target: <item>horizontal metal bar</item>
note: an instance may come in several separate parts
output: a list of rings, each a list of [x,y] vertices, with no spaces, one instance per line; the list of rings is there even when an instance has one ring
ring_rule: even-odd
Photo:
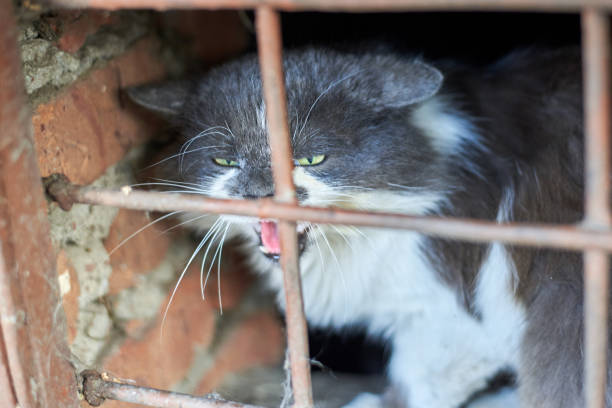
[[[377,0],[373,1],[353,0],[47,0],[46,3],[55,6],[74,8],[94,8],[111,10],[120,9],[154,9],[158,10],[179,9],[232,9],[255,8],[266,6],[280,10],[291,11],[317,10],[322,11],[343,11],[366,12],[370,11],[447,10],[479,10],[506,11],[510,10],[525,11],[551,11],[576,12],[587,6],[608,9],[612,8],[612,4],[607,0],[456,0]]]
[[[98,406],[108,399],[161,408],[264,408],[262,407],[223,400],[211,395],[198,397],[186,394],[126,384],[104,380],[101,374],[93,370],[86,370],[79,375],[82,387],[82,393],[88,403],[93,406]]]
[[[231,214],[294,221],[306,220],[323,224],[340,224],[413,230],[428,235],[477,242],[487,242],[494,241],[527,246],[548,247],[573,250],[592,249],[601,249],[612,252],[612,231],[608,229],[595,229],[577,225],[526,224],[518,223],[498,224],[494,222],[470,219],[430,217],[343,210],[331,208],[302,207],[290,204],[278,203],[268,199],[254,201],[214,199],[193,195],[143,191],[136,191],[126,188],[118,190],[81,187],[69,184],[62,180],[56,180],[48,186],[49,193],[67,210],[73,202],[164,212],[179,211],[200,213]]]

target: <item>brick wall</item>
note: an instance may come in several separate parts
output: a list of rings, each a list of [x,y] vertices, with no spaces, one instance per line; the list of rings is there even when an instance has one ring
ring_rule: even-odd
[[[200,266],[195,264],[189,269],[168,306],[175,283],[194,247],[187,234],[179,229],[166,230],[178,222],[170,219],[151,225],[117,248],[123,241],[161,215],[76,204],[68,213],[50,201],[49,211],[64,313],[68,323],[67,338],[72,354],[70,358],[77,371],[86,368],[105,370],[111,375],[145,385],[188,392],[205,393],[217,388],[227,375],[263,365],[279,364],[284,353],[284,332],[272,303],[261,296],[238,253],[230,247],[225,249],[221,270],[222,316],[219,307],[216,276],[208,283],[205,302],[200,293]],[[124,87],[180,74],[186,67],[215,63],[239,53],[247,46],[248,38],[236,12],[174,12],[161,15],[149,12],[125,12],[21,10],[21,46],[26,87],[33,112],[32,122],[39,165],[44,178],[56,173],[65,174],[73,183],[118,186],[135,183],[135,172],[141,167],[146,142],[164,126],[160,121],[135,112],[121,99],[119,90]],[[108,401],[108,407],[128,405]]]

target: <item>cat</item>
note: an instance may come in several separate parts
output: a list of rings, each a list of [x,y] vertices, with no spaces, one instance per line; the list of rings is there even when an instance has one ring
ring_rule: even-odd
[[[305,205],[447,217],[465,217],[504,222],[578,223],[583,217],[583,133],[580,49],[571,48],[553,50],[521,49],[486,67],[473,67],[452,61],[431,62],[381,49],[347,51],[310,47],[285,52],[284,63],[290,129],[295,165],[293,175],[300,204]],[[540,248],[524,248],[497,243],[477,244],[428,237],[410,231],[298,223],[300,260],[306,316],[311,325],[336,329],[359,325],[387,342],[392,350],[388,367],[389,391],[383,395],[361,394],[346,407],[459,408],[501,371],[516,374],[520,407],[557,408],[583,406],[583,293],[581,254]],[[166,116],[177,126],[183,146],[165,162],[174,179],[192,192],[219,198],[256,199],[274,195],[267,135],[266,116],[256,55],[249,55],[216,68],[196,79],[147,85],[128,90],[134,102]],[[226,235],[241,235],[248,241],[250,261],[276,292],[279,306],[284,304],[281,272],[278,266],[279,244],[275,221],[223,215],[213,229],[212,241]],[[612,394],[607,391],[607,406],[612,408]]]

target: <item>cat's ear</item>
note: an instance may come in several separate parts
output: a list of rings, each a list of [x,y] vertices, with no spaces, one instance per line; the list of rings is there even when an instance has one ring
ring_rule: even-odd
[[[400,108],[422,102],[432,97],[438,92],[442,85],[444,77],[438,69],[426,63],[419,60],[415,60],[408,63],[395,61],[387,65],[383,63],[377,70],[379,71],[375,75],[376,80],[380,93],[375,97],[373,102],[380,108]]]
[[[421,102],[433,96],[438,92],[442,85],[444,77],[438,69],[421,61],[414,61],[404,70],[400,71],[394,70],[392,81],[386,81],[383,89],[384,95],[391,105],[398,107],[410,105]]]
[[[175,116],[180,112],[192,88],[193,83],[188,80],[177,80],[160,83],[149,84],[127,88],[125,91],[129,98],[137,104],[149,110],[165,116]]]

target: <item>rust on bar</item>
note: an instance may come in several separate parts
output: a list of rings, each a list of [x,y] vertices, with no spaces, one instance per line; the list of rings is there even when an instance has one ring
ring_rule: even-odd
[[[120,207],[131,209],[166,212],[177,211],[200,213],[230,214],[295,221],[302,220],[325,224],[338,224],[413,230],[428,235],[474,242],[488,242],[493,241],[526,246],[547,247],[572,250],[597,249],[612,251],[612,229],[594,229],[581,225],[533,224],[515,223],[499,224],[495,222],[472,219],[456,218],[443,218],[431,216],[415,216],[396,214],[367,212],[332,208],[318,208],[279,203],[266,199],[252,201],[240,200],[215,199],[185,194],[144,191],[101,189],[71,185],[62,185],[62,181],[56,181],[60,184],[50,186],[49,190],[61,194],[66,194],[72,202]]]
[[[284,76],[282,62],[282,42],[280,36],[280,17],[276,11],[266,8],[257,9],[256,18],[256,23],[259,58],[269,140],[271,152],[271,164],[273,172],[275,188],[275,201],[287,203],[297,203],[292,176],[293,164],[292,149],[290,141]]]
[[[3,332],[0,330],[0,401],[0,407],[17,407],[17,401],[12,383],[8,359],[7,349],[5,345]],[[4,263],[2,255],[2,247],[0,244],[0,281],[7,273],[4,269]],[[2,308],[2,307],[8,303],[5,301],[0,304],[0,319],[3,319],[3,316],[7,316]],[[0,283],[0,296],[4,296],[1,291],[9,286]],[[3,326],[2,322],[0,322],[0,329]]]
[[[70,353],[68,348],[64,317],[61,307],[55,267],[55,257],[50,238],[50,229],[46,214],[47,208],[34,148],[29,110],[26,105],[20,56],[17,44],[17,29],[11,0],[0,0],[0,120],[0,312],[2,316],[0,325],[11,382],[18,406],[23,407],[66,408],[79,406],[74,372],[69,361]]]
[[[609,131],[610,133],[609,59],[608,16],[598,11],[590,9],[583,12],[583,50],[585,118],[585,222],[604,227],[610,224],[609,204],[610,188],[609,184],[610,172],[609,156],[610,152]]]
[[[224,400],[212,395],[197,397],[192,395],[127,384],[105,380],[100,373],[93,370],[87,370],[80,373],[79,378],[81,385],[81,391],[86,401],[93,406],[100,406],[107,399],[161,408],[264,408],[261,407]]]
[[[292,175],[293,167],[293,157],[289,130],[286,100],[285,82],[283,70],[281,29],[279,12],[267,7],[261,7],[256,10],[256,25],[259,59],[266,113],[268,136],[271,153],[271,162],[275,188],[274,202],[296,205],[297,201]],[[278,225],[281,252],[280,265],[283,271],[288,346],[294,407],[299,408],[312,408],[313,404],[310,370],[310,361],[307,328],[302,296],[297,237],[295,220],[279,220]]]
[[[352,0],[46,0],[47,4],[58,7],[81,8],[94,8],[111,10],[122,9],[154,9],[158,10],[203,8],[204,9],[237,9],[267,7],[287,11],[304,11],[308,10],[329,11],[371,12],[380,11],[407,11],[411,10],[430,11],[440,10],[449,11],[457,10],[464,11],[511,11],[543,11],[578,12],[584,7],[596,7],[607,10],[612,8],[612,4],[607,0],[483,0],[378,0],[374,1]]]
[[[585,350],[585,368],[584,391],[587,408],[605,408],[605,395],[607,378],[606,371],[606,359],[608,347],[608,327],[607,322],[609,298],[609,284],[608,272],[610,267],[609,260],[609,255],[606,251],[598,250],[589,250],[584,252],[585,278],[584,288],[585,296]]]
[[[10,374],[2,337],[0,332],[0,406],[5,407],[17,407],[17,401],[11,383],[10,378]]]
[[[10,387],[10,392],[4,396],[6,398],[17,399],[21,396],[22,405],[24,400],[24,395],[28,390],[25,380],[27,378],[26,369],[20,360],[20,353],[31,359],[30,353],[28,348],[28,354],[20,350],[19,342],[22,335],[17,311],[15,307],[14,296],[11,292],[12,286],[8,269],[6,267],[7,264],[3,256],[2,243],[0,239],[0,344],[3,348],[0,351],[0,357],[2,357],[1,365],[5,366],[6,376],[2,388]],[[0,375],[5,374],[0,371]]]
[[[609,27],[608,16],[600,10],[588,8],[582,13],[585,127],[585,225],[594,229],[608,229],[610,224],[609,200],[610,154],[610,98]],[[587,408],[604,408],[607,377],[608,327],[609,285],[609,255],[606,251],[590,249],[584,252],[585,294],[585,359],[584,394]]]

